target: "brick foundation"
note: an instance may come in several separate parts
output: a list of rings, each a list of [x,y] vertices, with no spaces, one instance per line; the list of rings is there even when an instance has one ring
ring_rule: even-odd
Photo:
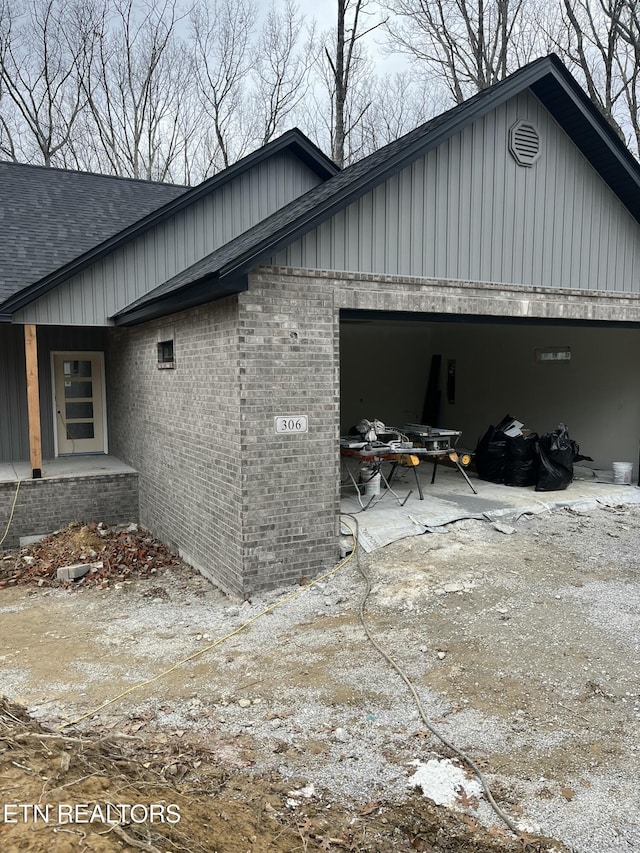
[[[37,480],[25,480],[20,485],[12,522],[2,549],[17,547],[21,536],[47,535],[73,521],[102,521],[109,524],[132,522],[138,522],[138,473],[132,473],[82,476],[49,477]],[[4,534],[5,526],[9,518],[17,487],[15,482],[0,483],[0,518],[3,522],[0,537]]]

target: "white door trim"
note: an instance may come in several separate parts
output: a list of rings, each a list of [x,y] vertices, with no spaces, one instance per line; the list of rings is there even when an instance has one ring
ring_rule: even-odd
[[[103,351],[85,351],[77,350],[69,351],[51,350],[50,355],[51,385],[52,399],[53,428],[54,444],[54,454],[55,458],[59,457],[57,412],[56,397],[55,356],[63,356],[72,359],[78,359],[84,357],[98,357],[100,363],[102,400],[102,412],[104,447],[103,451],[97,451],[92,454],[76,454],[80,455],[99,455],[108,453],[107,413],[106,394],[106,382]]]

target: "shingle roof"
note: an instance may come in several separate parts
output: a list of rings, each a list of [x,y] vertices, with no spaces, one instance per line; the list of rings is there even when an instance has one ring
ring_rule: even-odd
[[[241,235],[131,304],[113,317],[120,324],[138,322],[163,313],[162,304],[170,299],[171,310],[179,310],[177,295],[197,285],[200,302],[209,301],[233,291],[229,281],[237,280],[237,293],[247,286],[241,279],[248,271],[361,196],[464,127],[520,92],[530,88],[554,116],[635,217],[640,221],[640,167],[613,129],[595,108],[574,79],[554,54],[534,61],[509,77],[422,125],[347,168],[329,180],[307,192]]]
[[[7,267],[7,286],[3,288],[3,271],[0,269],[0,312],[12,313],[37,298],[108,253],[178,212],[276,153],[287,150],[304,162],[324,181],[336,173],[339,168],[297,128],[293,128],[200,184],[191,188],[124,180],[124,184],[133,184],[131,203],[127,205],[127,191],[113,182],[121,179],[4,163],[0,165],[16,170],[39,169],[37,173],[23,173],[23,179],[15,178],[5,192],[3,173],[0,169],[0,228],[4,227],[1,210],[11,211],[12,222],[18,220],[11,236],[23,230],[29,233],[17,238],[12,250],[0,252],[0,262]],[[35,242],[37,236],[40,248],[36,254],[39,263],[33,264],[28,247]],[[23,182],[25,189],[23,195],[18,191]],[[144,206],[145,191],[150,197]],[[95,190],[90,179],[96,179]]]
[[[167,202],[183,194],[186,187],[0,161],[0,303],[33,282],[52,272]]]

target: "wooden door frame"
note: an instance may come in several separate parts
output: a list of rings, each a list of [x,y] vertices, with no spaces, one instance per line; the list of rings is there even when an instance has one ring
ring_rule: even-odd
[[[74,357],[76,361],[84,357],[98,357],[100,362],[101,376],[102,404],[103,450],[82,454],[68,454],[72,455],[108,455],[107,409],[105,364],[104,351],[66,350],[51,350],[50,355],[51,383],[52,396],[54,451],[54,457],[59,458],[58,437],[58,425],[56,397],[55,356],[64,356]]]

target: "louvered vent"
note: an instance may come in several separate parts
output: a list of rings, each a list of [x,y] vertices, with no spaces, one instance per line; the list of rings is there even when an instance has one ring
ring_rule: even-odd
[[[539,157],[541,152],[540,137],[534,125],[529,122],[523,120],[519,120],[510,128],[509,135],[509,149],[512,155],[518,164],[524,166],[531,166],[536,162]]]

